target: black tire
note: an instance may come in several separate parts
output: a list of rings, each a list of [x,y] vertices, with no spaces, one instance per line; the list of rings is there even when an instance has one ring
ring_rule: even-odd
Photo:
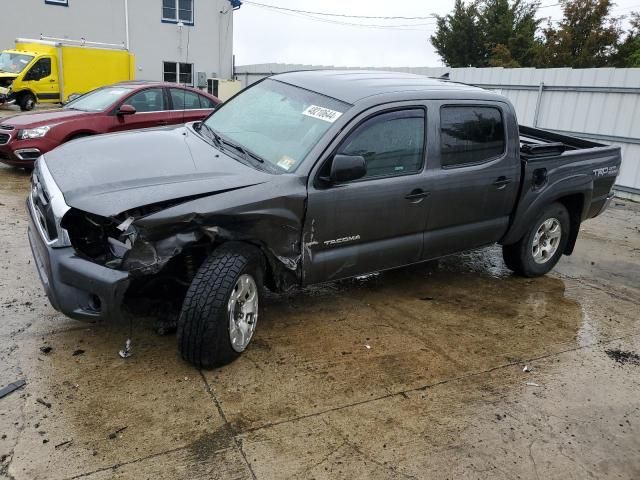
[[[258,299],[261,297],[264,272],[264,258],[260,250],[250,245],[237,242],[228,242],[217,248],[201,265],[186,294],[178,321],[177,342],[182,358],[200,368],[208,369],[228,364],[240,356],[241,352],[235,351],[230,340],[229,321],[227,306],[232,292],[238,279],[245,274],[251,275],[257,286]]]
[[[514,244],[503,246],[503,258],[507,267],[519,275],[527,277],[535,277],[544,275],[550,271],[556,265],[563,253],[568,242],[570,230],[570,217],[566,208],[561,203],[553,203],[544,209],[521,240]],[[561,230],[561,235],[556,249],[552,256],[545,260],[544,263],[537,263],[534,258],[533,251],[533,243],[536,233],[545,221],[556,218],[558,220]]]
[[[30,92],[23,92],[19,98],[18,103],[22,111],[30,111],[34,109],[36,105],[36,97]]]

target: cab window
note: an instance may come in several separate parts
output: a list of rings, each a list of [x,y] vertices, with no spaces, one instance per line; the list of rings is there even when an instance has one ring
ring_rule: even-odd
[[[453,167],[484,162],[502,155],[506,148],[504,125],[501,112],[498,108],[482,106],[447,106],[441,108],[441,127],[440,131],[441,143],[441,167]]]
[[[30,81],[28,80],[36,81],[47,77],[51,75],[51,58],[46,57],[38,60],[30,69],[25,76],[25,80]]]
[[[339,154],[363,156],[366,161],[367,171],[366,178],[404,175],[418,172],[422,169],[424,154],[425,124],[425,110],[416,108],[396,111],[381,114],[369,119],[354,130],[338,150]]]
[[[132,106],[140,113],[161,111],[166,109],[165,104],[164,93],[161,88],[152,88],[133,94],[125,103]]]

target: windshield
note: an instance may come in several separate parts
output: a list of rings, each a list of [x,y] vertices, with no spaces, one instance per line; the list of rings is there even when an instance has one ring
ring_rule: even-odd
[[[133,90],[131,88],[119,87],[105,87],[90,92],[70,102],[66,106],[66,108],[90,112],[96,112],[103,111],[114,103],[121,99]]]
[[[16,74],[22,72],[28,64],[32,61],[34,57],[30,55],[13,53],[7,52],[2,52],[0,55],[0,71],[7,73],[12,73]]]
[[[257,155],[266,161],[288,172],[295,170],[311,149],[329,128],[350,106],[346,103],[309,91],[273,80],[266,80],[246,90],[229,102],[223,105],[204,123],[217,133]]]

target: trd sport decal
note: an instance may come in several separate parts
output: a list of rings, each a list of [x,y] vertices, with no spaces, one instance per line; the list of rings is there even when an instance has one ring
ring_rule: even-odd
[[[609,175],[616,175],[618,171],[618,170],[617,166],[608,166],[610,167],[606,167],[595,169],[593,170],[594,176],[599,177]]]

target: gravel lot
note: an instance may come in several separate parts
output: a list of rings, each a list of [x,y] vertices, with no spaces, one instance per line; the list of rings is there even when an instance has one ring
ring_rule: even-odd
[[[0,479],[66,479],[355,478],[448,478],[499,479],[640,478],[640,278],[640,204],[618,201],[601,217],[584,225],[574,256],[563,258],[553,274],[533,280],[514,277],[504,268],[498,248],[490,248],[390,272],[364,280],[343,281],[289,295],[269,295],[253,344],[237,362],[217,370],[200,372],[178,358],[174,337],[155,334],[148,319],[135,318],[133,334],[134,356],[124,361],[117,354],[127,335],[128,325],[93,326],[67,319],[49,306],[34,268],[26,236],[25,198],[30,177],[24,172],[0,166],[0,386],[25,378],[26,386],[0,400]]]

